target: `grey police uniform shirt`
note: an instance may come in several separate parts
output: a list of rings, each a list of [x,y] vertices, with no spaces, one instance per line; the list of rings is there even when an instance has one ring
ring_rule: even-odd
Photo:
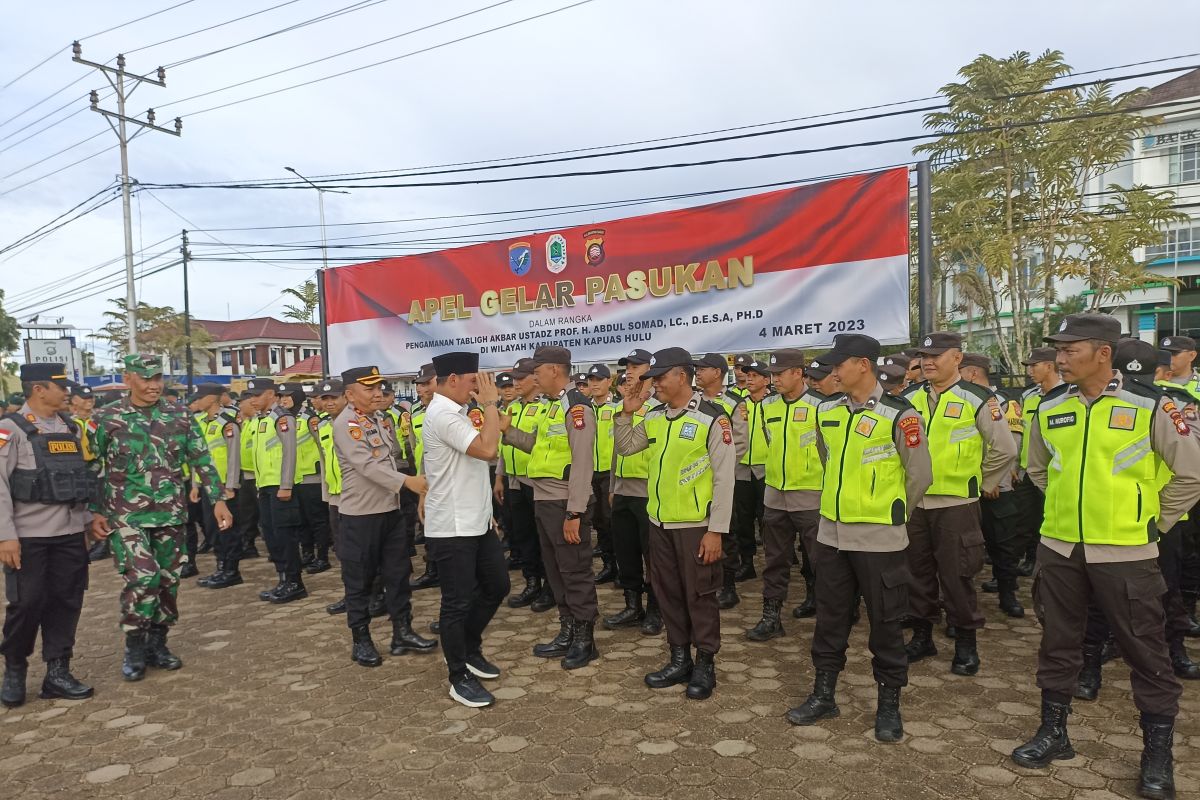
[[[723,427],[715,420],[709,429],[707,447],[713,483],[713,498],[707,519],[697,522],[675,523],[661,523],[651,520],[664,529],[687,529],[702,528],[715,533],[728,533],[732,514],[736,467],[736,454],[733,444],[725,442]],[[643,424],[634,425],[632,416],[622,412],[618,414],[614,423],[614,449],[626,456],[633,455],[649,447],[649,440]],[[676,409],[668,407],[662,411],[670,419],[675,419],[689,411],[696,410],[704,399],[701,393],[695,392],[687,407]],[[723,417],[725,411],[717,406]]]
[[[1200,445],[1195,426],[1184,423],[1190,430],[1187,435],[1181,434],[1170,411],[1164,407],[1170,398],[1162,397],[1155,410],[1150,431],[1150,447],[1174,474],[1160,492],[1159,530],[1166,534],[1200,498]],[[1083,545],[1084,560],[1090,563],[1111,563],[1147,560],[1158,557],[1158,546],[1156,541],[1141,545]],[[1032,482],[1044,493],[1048,482],[1048,465],[1053,457],[1037,424],[1025,432],[1029,437],[1028,474]],[[1070,557],[1077,543],[1041,536],[1039,542],[1061,556]],[[1116,396],[1122,391],[1125,376],[1114,370],[1114,378],[1102,392],[1102,396]],[[1076,397],[1087,406],[1093,403],[1080,394],[1077,386],[1070,385],[1066,395]]]
[[[811,511],[820,509],[821,490],[781,490],[766,484],[764,488],[764,507],[789,512]],[[770,400],[770,404],[762,409],[765,413],[771,410],[778,404],[789,410],[784,412],[790,414],[790,407],[798,402],[803,402],[813,407],[815,416],[816,409],[824,399],[806,390],[802,395],[790,403],[784,399],[782,395],[771,395],[763,401]],[[818,429],[814,428],[813,432],[819,447],[822,440]],[[771,440],[770,428],[769,425],[764,433],[769,444]]]
[[[544,398],[544,402],[552,408],[554,404],[558,404],[561,423],[565,428],[571,457],[569,477],[565,480],[552,477],[531,478],[535,500],[566,500],[568,513],[584,513],[592,494],[592,481],[594,470],[595,444],[597,432],[595,415],[590,407],[585,407],[578,428],[571,417],[570,387],[554,398]],[[504,433],[504,442],[531,454],[537,439],[537,430],[529,433],[511,427]]]
[[[975,417],[976,427],[983,441],[983,455],[981,465],[981,494],[999,488],[1005,476],[1009,475],[1017,462],[1018,451],[998,402],[992,397],[976,409]],[[921,500],[918,506],[924,509],[936,509],[976,503],[980,498],[927,494]],[[929,408],[935,408],[940,395],[931,384],[925,384],[914,391],[929,391]],[[905,397],[912,392],[905,392]],[[994,406],[996,413],[991,413]]]
[[[923,419],[914,408],[898,413],[893,426],[893,442],[905,471],[905,489],[907,510],[910,515],[933,481],[932,464]],[[907,524],[891,525],[879,523],[850,523],[831,520],[822,515],[820,519],[817,539],[819,543],[845,551],[874,552],[893,552],[903,550],[908,546]],[[878,383],[865,404],[856,404],[847,393],[825,402],[829,404],[848,406],[852,412],[878,403],[885,393]],[[915,418],[920,432],[920,443],[914,447],[909,447],[900,423],[909,418]],[[827,468],[828,454],[820,438],[818,450]]]
[[[404,487],[405,476],[397,470],[393,454],[393,447],[373,412],[359,413],[349,403],[333,422],[334,446],[342,471],[342,489],[339,506],[340,513],[350,515],[364,515],[382,513],[399,510],[399,492]]]
[[[15,469],[34,469],[36,464],[33,446],[24,432],[9,420],[0,419],[0,432],[8,438],[0,448],[0,541],[31,538],[44,538],[79,533],[85,529],[91,518],[86,504],[50,504],[13,501],[10,488],[10,478]],[[46,418],[36,417],[28,405],[24,405],[18,412],[43,433],[74,433],[78,439],[79,426],[68,423],[56,415]]]

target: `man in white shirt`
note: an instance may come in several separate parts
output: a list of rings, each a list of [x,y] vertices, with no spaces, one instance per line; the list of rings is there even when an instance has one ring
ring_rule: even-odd
[[[495,699],[477,680],[499,678],[500,671],[481,654],[482,634],[511,587],[501,544],[490,524],[492,509],[488,462],[496,457],[500,436],[497,387],[491,374],[478,372],[478,355],[465,352],[452,352],[433,358],[437,386],[424,418],[424,471],[430,486],[424,501],[424,524],[427,552],[437,565],[441,589],[440,635],[449,673],[451,698],[468,707],[490,706]],[[478,431],[467,415],[467,402],[473,398],[483,411],[483,426]]]

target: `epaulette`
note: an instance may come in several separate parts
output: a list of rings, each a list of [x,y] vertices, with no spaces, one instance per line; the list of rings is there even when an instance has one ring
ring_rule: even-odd
[[[1021,391],[1020,398],[1022,402],[1032,396],[1040,392],[1040,387],[1037,383]]]
[[[591,398],[586,395],[577,389],[572,388],[568,390],[565,396],[568,409],[579,405],[583,405],[589,408],[594,408]]]
[[[989,400],[993,398],[993,394],[990,388],[983,387],[965,380],[961,380],[953,388],[961,388],[974,395],[985,403]]]
[[[1068,392],[1071,385],[1064,382],[1055,387],[1043,395],[1042,402],[1056,398]]]
[[[1151,384],[1147,384],[1126,374],[1122,383],[1122,389],[1134,394],[1149,398],[1157,399],[1163,397],[1165,393],[1164,387],[1155,386]],[[1182,394],[1187,394],[1185,389]]]
[[[697,408],[715,419],[722,417],[728,418],[728,414],[724,408],[709,400],[702,398],[697,407]]]
[[[236,410],[227,408],[222,408],[218,415],[227,422],[237,423],[237,414]]]
[[[915,410],[915,408],[907,398],[903,396],[892,395],[885,393],[880,398],[878,402],[902,412],[910,410]]]

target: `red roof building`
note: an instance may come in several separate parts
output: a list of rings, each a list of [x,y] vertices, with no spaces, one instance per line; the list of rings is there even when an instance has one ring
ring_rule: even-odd
[[[316,328],[303,323],[287,322],[270,317],[259,317],[250,319],[226,321],[197,319],[192,322],[204,327],[213,339],[212,349],[214,354],[209,360],[209,373],[216,375],[268,375],[277,374],[320,354],[320,337]]]

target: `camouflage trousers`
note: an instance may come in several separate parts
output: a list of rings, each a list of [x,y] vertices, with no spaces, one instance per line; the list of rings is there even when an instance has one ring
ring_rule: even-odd
[[[120,598],[121,606],[120,628],[127,632],[147,628],[152,624],[173,625],[178,617],[177,596],[182,558],[181,547],[186,528],[181,525],[162,527],[116,527],[107,538],[117,567],[125,582]]]

